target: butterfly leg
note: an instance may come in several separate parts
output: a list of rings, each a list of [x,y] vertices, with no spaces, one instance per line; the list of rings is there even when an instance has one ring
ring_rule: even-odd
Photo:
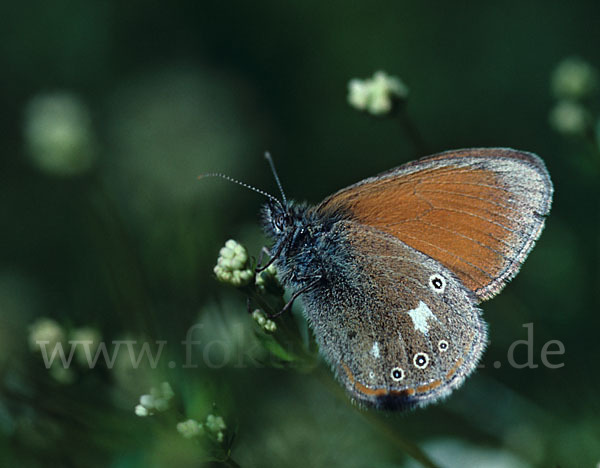
[[[282,242],[273,256],[270,252],[265,246],[261,251],[261,252],[257,266],[255,269],[255,273],[260,273],[265,270],[277,259],[281,252],[283,248],[283,244]],[[262,263],[262,259],[264,254],[271,255],[271,257],[268,262],[263,266],[258,266]]]
[[[256,269],[262,268],[261,267],[261,265],[263,261],[265,255],[271,257],[271,253],[269,249],[265,246],[263,246],[261,250],[258,258],[257,263]]]
[[[302,294],[315,287],[320,281],[322,277],[320,276],[314,276],[306,279],[311,279],[312,281],[305,286],[300,289],[293,294],[290,299],[278,313],[269,315],[269,318],[273,319],[281,315],[287,311],[290,310],[295,300]]]

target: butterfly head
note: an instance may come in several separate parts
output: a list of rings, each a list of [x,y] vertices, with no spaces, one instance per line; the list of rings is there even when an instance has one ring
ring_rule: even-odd
[[[298,231],[304,231],[309,223],[307,216],[307,210],[306,206],[297,204],[292,201],[285,204],[276,200],[269,200],[263,207],[263,227],[267,235],[277,242],[281,239],[292,238]]]
[[[268,235],[273,238],[276,238],[281,236],[288,231],[289,227],[292,223],[289,211],[285,205],[270,200],[263,206],[263,226]]]

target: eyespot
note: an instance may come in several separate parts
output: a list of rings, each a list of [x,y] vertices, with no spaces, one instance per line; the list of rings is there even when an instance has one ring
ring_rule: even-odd
[[[404,371],[400,368],[397,367],[392,369],[390,374],[392,379],[393,380],[397,382],[403,380],[404,376]]]
[[[421,352],[414,355],[413,362],[413,364],[419,369],[424,369],[428,366],[429,362],[429,358],[427,354]]]
[[[443,293],[446,287],[446,282],[445,278],[441,275],[436,273],[436,274],[431,275],[429,279],[429,285],[432,290],[437,293]]]
[[[438,348],[440,352],[444,352],[448,350],[449,346],[448,342],[445,340],[440,340],[438,343]]]

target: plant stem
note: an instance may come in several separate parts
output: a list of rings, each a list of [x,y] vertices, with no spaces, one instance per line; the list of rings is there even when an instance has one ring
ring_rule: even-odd
[[[420,157],[428,154],[427,146],[417,126],[407,111],[406,104],[401,104],[394,114],[400,121],[403,127],[405,132],[412,143],[418,156]]]

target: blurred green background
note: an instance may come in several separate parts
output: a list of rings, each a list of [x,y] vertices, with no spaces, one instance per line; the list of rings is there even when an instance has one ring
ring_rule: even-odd
[[[510,466],[595,467],[600,460],[600,387],[598,337],[600,155],[595,67],[600,67],[600,2],[475,2],[468,4],[394,1],[346,2],[140,2],[54,0],[4,3],[0,6],[1,185],[0,332],[0,466],[116,467],[218,465],[263,467],[304,466],[408,467],[421,465],[409,456],[420,448],[437,466]],[[403,415],[359,411],[331,381],[325,365],[311,371],[261,365],[266,355],[256,339],[256,325],[246,313],[245,295],[216,282],[212,271],[220,248],[229,237],[244,243],[255,257],[264,243],[257,218],[262,197],[220,180],[196,180],[200,172],[223,172],[268,191],[278,192],[262,153],[271,150],[288,197],[315,203],[339,188],[420,156],[398,120],[368,117],[347,106],[347,82],[353,78],[366,78],[379,68],[400,77],[410,89],[407,111],[431,153],[460,147],[505,146],[535,152],[545,160],[555,184],[554,205],[545,231],[517,278],[499,296],[483,306],[492,341],[483,359],[484,366],[444,403]],[[70,340],[150,342],[152,351],[164,343],[159,365],[134,368],[120,354],[113,366],[46,368],[34,337],[56,343]],[[141,396],[167,380],[174,392],[167,411],[140,418],[133,412]],[[510,344],[527,338],[526,323],[533,323],[532,354],[537,368],[512,369],[506,358]],[[566,353],[549,359],[565,365],[554,370],[541,365],[540,352],[549,340],[561,340]],[[186,354],[181,342],[192,325],[198,324],[193,359],[198,368],[184,368]],[[190,418],[204,423],[204,433],[186,440],[175,424]],[[562,89],[556,68],[571,56],[583,59],[567,70]],[[224,418],[224,441],[205,419],[211,414]],[[517,349],[517,362],[528,360],[524,345]]]

